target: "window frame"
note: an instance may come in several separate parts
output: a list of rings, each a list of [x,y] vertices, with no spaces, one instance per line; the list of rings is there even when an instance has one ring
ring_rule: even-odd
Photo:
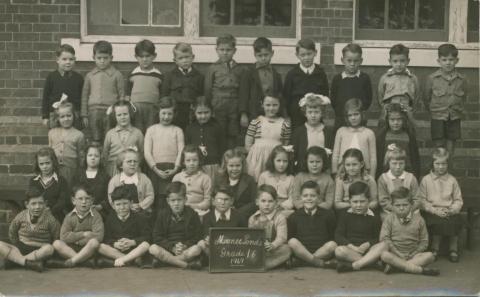
[[[119,26],[124,27],[149,27],[156,28],[154,27],[165,28],[181,28],[182,26],[183,18],[182,11],[183,9],[182,0],[177,0],[178,4],[179,12],[178,18],[179,20],[178,24],[173,25],[157,24],[153,24],[152,16],[153,10],[153,0],[148,0],[148,23],[146,24],[122,24],[121,19],[122,21],[123,11],[123,1],[126,1],[124,0],[120,0],[119,6],[120,22]],[[174,0],[168,0],[171,1],[176,1]]]

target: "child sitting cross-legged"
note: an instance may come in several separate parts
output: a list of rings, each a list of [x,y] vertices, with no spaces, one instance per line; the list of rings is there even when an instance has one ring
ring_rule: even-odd
[[[198,214],[191,208],[185,205],[187,200],[186,195],[186,186],[181,182],[173,182],[167,186],[167,200],[168,207],[159,211],[153,231],[153,240],[151,245],[149,251],[155,258],[153,262],[153,267],[158,266],[159,262],[182,268],[197,269],[201,269],[201,263],[198,256],[201,254],[201,249],[196,243],[202,238],[202,229],[200,220]]]
[[[105,257],[98,259],[97,266],[102,267],[119,267],[124,266],[133,260],[138,266],[142,267],[142,256],[148,252],[151,233],[150,225],[145,216],[141,214],[132,212],[131,207],[132,201],[138,200],[138,196],[137,187],[133,184],[124,184],[114,189],[111,195],[113,210],[105,221],[105,236],[104,243],[100,244],[98,252]]]
[[[390,273],[393,267],[409,273],[437,276],[439,273],[438,269],[429,268],[423,267],[435,261],[435,258],[432,252],[426,252],[428,245],[428,234],[426,225],[424,220],[418,212],[414,212],[413,201],[410,191],[406,187],[401,187],[391,193],[392,207],[392,213],[389,214],[383,223],[380,235],[380,240],[386,244],[387,250],[383,251],[380,258],[387,264],[384,271],[386,273]]]

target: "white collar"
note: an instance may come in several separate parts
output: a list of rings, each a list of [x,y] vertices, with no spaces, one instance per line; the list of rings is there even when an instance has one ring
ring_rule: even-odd
[[[98,170],[93,171],[85,170],[86,177],[90,179],[95,178],[98,172]]]
[[[50,176],[49,181],[51,178],[56,179],[54,180],[58,182],[58,178],[59,180],[57,173],[55,172]],[[40,180],[42,178],[40,173],[39,175],[34,178],[34,180]]]
[[[117,217],[120,221],[125,222],[129,218],[131,213],[127,213],[129,214],[123,218],[121,218],[117,213]]]
[[[370,209],[368,209],[364,216],[374,216],[374,214],[372,210]],[[357,214],[355,213],[354,213],[352,208],[350,208],[347,211],[347,213]]]
[[[192,71],[192,67],[189,67],[186,72],[185,74],[184,70],[180,67],[178,67],[179,71],[183,74],[185,75],[186,74],[190,73]]]
[[[275,210],[271,212],[271,213],[267,215],[263,215],[260,210],[257,210],[254,214],[253,216],[259,217],[262,216],[266,217],[269,221],[273,220],[274,216],[275,216],[277,211]]]
[[[314,127],[310,125],[306,122],[305,124],[307,131],[316,132],[322,132],[324,129],[324,125],[322,123],[319,125],[315,127]]]
[[[92,210],[92,208],[90,208],[90,210],[83,216],[81,216],[78,212],[76,208],[74,208],[71,213],[72,214],[76,214],[80,219],[84,219],[85,218],[89,215],[94,216],[94,214]]]
[[[391,69],[387,70],[387,74],[389,75],[402,74],[407,74],[408,76],[412,76],[412,74],[408,68],[405,69],[405,71],[399,73],[395,72],[394,72],[393,68],[389,68]]]
[[[402,174],[398,177],[394,176],[392,172],[391,171],[390,169],[386,174],[389,179],[393,180],[398,179],[405,180],[406,176],[405,170]]]
[[[360,77],[360,70],[356,70],[358,71],[352,75],[353,74],[347,74],[344,70],[341,74],[342,79],[348,78],[351,77]]]
[[[304,73],[308,74],[312,74],[315,68],[315,64],[313,64],[309,67],[307,68],[305,67],[301,64],[299,64],[300,68]]]
[[[120,175],[120,182],[124,184],[134,184],[138,187],[139,179],[138,173],[133,174],[135,175],[130,176],[126,176],[124,172],[121,172]]]
[[[215,214],[216,222],[218,222],[219,221],[221,217],[221,213],[216,209],[215,210]],[[229,209],[224,213],[227,220],[229,221],[231,216],[231,209]]]
[[[149,71],[142,70],[140,66],[137,66],[132,72],[132,74],[141,73],[154,73],[161,74],[161,73],[157,68],[153,67],[152,69],[148,70]]]

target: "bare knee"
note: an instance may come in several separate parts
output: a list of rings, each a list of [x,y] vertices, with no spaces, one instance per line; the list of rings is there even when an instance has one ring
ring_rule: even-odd
[[[145,249],[149,249],[150,245],[148,242],[145,241],[141,243],[137,246],[140,247],[141,247]]]
[[[299,244],[300,243],[298,239],[294,238],[291,238],[288,242],[288,246],[293,249],[293,248],[297,248]]]
[[[54,249],[58,250],[59,249],[63,247],[64,245],[64,243],[60,240],[55,240],[52,245],[53,245]]]
[[[47,256],[49,256],[53,255],[53,254],[55,250],[53,246],[49,244],[42,247],[42,248],[45,252]]]
[[[344,258],[346,257],[348,252],[346,247],[344,246],[338,246],[335,250],[335,256],[340,258]]]
[[[387,251],[383,251],[381,254],[381,260],[385,262],[391,262],[393,257],[391,253]]]
[[[95,238],[91,238],[87,243],[86,245],[91,248],[94,249],[98,249],[99,245],[100,245],[99,241]]]
[[[333,241],[331,241],[327,242],[324,246],[330,251],[334,251],[337,247],[337,244]]]
[[[158,245],[154,244],[153,244],[151,245],[150,245],[149,249],[149,253],[152,254],[158,254],[160,250]]]

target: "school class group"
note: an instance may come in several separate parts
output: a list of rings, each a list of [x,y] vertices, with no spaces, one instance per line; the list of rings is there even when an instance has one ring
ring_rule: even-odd
[[[458,50],[452,43],[438,46],[438,69],[421,83],[409,68],[409,49],[400,43],[392,46],[387,58],[391,67],[378,81],[377,97],[381,110],[375,132],[366,126],[366,112],[372,104],[372,85],[369,75],[361,70],[362,48],[357,44],[347,44],[342,51],[343,72],[334,75],[330,85],[322,67],[314,63],[317,52],[314,41],[307,39],[299,40],[294,51],[299,63],[289,70],[284,80],[270,63],[274,52],[271,40],[262,36],[253,42],[254,65],[240,65],[235,62],[236,39],[228,34],[216,38],[217,60],[202,73],[195,68],[192,45],[178,42],[173,49],[174,67],[164,75],[155,67],[156,49],[150,40],[142,40],[136,44],[134,53],[139,65],[125,79],[112,63],[113,51],[109,41],[97,41],[93,48],[94,68],[83,77],[74,71],[75,51],[69,44],[60,45],[56,52],[57,69],[47,75],[43,94],[42,119],[48,130],[49,146],[39,149],[34,158],[35,175],[26,190],[25,207],[9,225],[9,242],[0,242],[0,255],[8,266],[19,266],[40,272],[50,268],[137,266],[143,268],[174,267],[199,270],[204,268],[210,255],[209,228],[214,227],[245,227],[265,230],[265,269],[311,266],[343,272],[374,268],[387,274],[397,272],[437,276],[440,270],[430,266],[439,256],[440,243],[445,236],[448,243],[447,258],[452,262],[459,262],[458,237],[462,225],[459,215],[463,202],[459,183],[448,171],[449,158],[453,157],[455,141],[461,137],[461,120],[466,93],[466,79],[456,69]],[[430,113],[432,141],[430,171],[421,178],[414,114],[421,100]],[[334,112],[334,126],[325,125],[324,117],[329,104]]]

